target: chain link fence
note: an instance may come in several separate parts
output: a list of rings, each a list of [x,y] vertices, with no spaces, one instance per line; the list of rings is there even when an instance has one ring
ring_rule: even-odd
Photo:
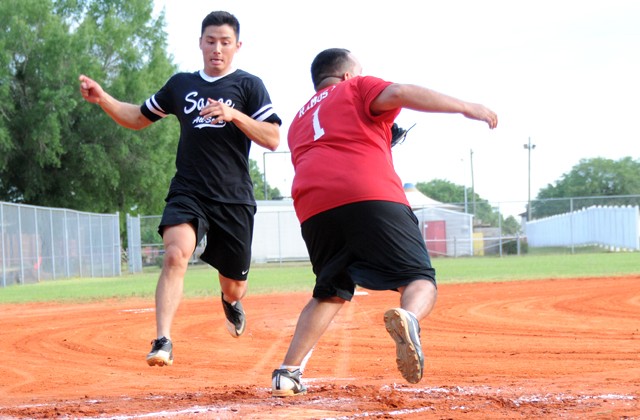
[[[608,250],[638,251],[640,247],[640,195],[592,197],[534,200],[530,203],[524,202],[490,203],[486,201],[444,204],[447,208],[424,208],[414,209],[431,256],[459,257],[526,253],[529,247],[550,246],[573,250],[580,246],[598,246]],[[64,209],[40,207],[0,202],[0,282],[2,286],[73,277],[106,277],[121,275],[121,247],[118,214],[93,214]],[[258,201],[252,250],[254,263],[308,260],[308,255],[291,201]],[[126,215],[128,269],[130,273],[141,272],[144,266],[161,266],[164,252],[162,241],[157,231],[160,215],[136,216]],[[191,259],[192,264],[200,263],[199,256],[206,245],[206,237],[197,247]]]
[[[0,284],[4,287],[14,284],[36,283],[41,281],[75,277],[107,277],[121,275],[121,250],[118,213],[112,214],[100,214],[80,212],[66,209],[41,207],[0,202]]]
[[[637,206],[630,206],[629,203],[640,203],[640,196],[613,196],[609,197],[580,197],[531,201],[533,221],[527,221],[528,205],[527,201],[492,203],[485,201],[461,203],[440,203],[435,206],[414,208],[427,247],[432,257],[468,257],[518,255],[527,253],[530,247],[549,246],[566,249],[569,253],[581,246],[598,246],[606,250],[637,251],[640,234],[640,217]],[[258,201],[252,250],[253,262],[261,263],[308,260],[308,255],[291,201],[282,200]],[[140,266],[156,265],[161,266],[163,251],[162,241],[157,232],[160,216],[138,216],[141,240],[137,245],[130,243],[130,249],[137,247],[140,251]],[[570,234],[557,239],[561,227],[569,226],[570,220],[578,220],[579,213],[584,213],[586,208],[591,208],[598,202],[602,208],[597,213],[607,215],[617,215],[621,212],[620,207],[625,207],[623,220],[618,216],[604,217],[571,226]],[[193,255],[192,263],[199,263],[198,257],[206,245],[203,240]],[[557,221],[559,215],[548,216],[547,213],[568,209],[568,215]],[[623,247],[615,246],[621,238],[632,245]],[[592,235],[596,232],[608,232],[608,235]],[[527,235],[527,226],[531,226],[530,231],[531,239]],[[580,239],[585,237],[597,239],[586,241]],[[552,242],[547,241],[551,237],[557,238]]]

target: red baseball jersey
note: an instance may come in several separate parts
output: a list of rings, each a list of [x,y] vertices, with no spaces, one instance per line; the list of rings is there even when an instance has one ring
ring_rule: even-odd
[[[331,86],[318,92],[299,110],[288,131],[288,142],[295,171],[292,187],[292,195],[297,215],[301,223],[318,213],[344,205],[360,201],[381,200],[408,204],[400,179],[394,169],[391,150],[391,125],[401,109],[397,108],[378,115],[372,115],[369,104],[391,83],[372,76],[359,76]]]

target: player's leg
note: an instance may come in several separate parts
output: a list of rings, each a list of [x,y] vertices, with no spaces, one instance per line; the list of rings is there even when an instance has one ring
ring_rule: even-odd
[[[219,280],[222,292],[225,300],[231,303],[243,299],[247,291],[247,280],[237,280],[226,277],[219,273]]]
[[[272,395],[282,397],[306,394],[306,389],[301,382],[302,371],[314,347],[344,303],[353,297],[355,286],[347,271],[351,260],[350,253],[346,251],[345,225],[351,224],[350,214],[343,215],[344,211],[340,209],[333,209],[314,216],[303,223],[301,227],[303,238],[308,248],[312,265],[316,278],[313,296],[300,314],[295,331],[282,365],[272,373]]]
[[[171,338],[171,326],[181,300],[184,286],[184,277],[191,257],[196,244],[196,234],[193,225],[186,223],[177,225],[164,227],[163,234],[163,240],[165,251],[162,270],[157,283],[155,299],[156,309],[156,319],[157,339],[153,341],[153,347],[147,358],[148,365],[170,365],[173,361]]]
[[[283,361],[283,366],[288,366],[299,367],[306,356],[326,330],[335,316],[345,303],[343,299],[335,297],[328,299],[320,299],[312,298],[307,304],[301,313],[298,320],[294,334],[288,350]]]
[[[156,290],[156,310],[157,332],[158,336],[170,338],[171,325],[181,300],[184,284],[184,277],[191,257],[195,248],[196,236],[195,230],[191,224],[181,224],[175,226],[165,227],[163,235],[163,240],[165,251],[162,270],[158,282]]]
[[[345,303],[343,299],[336,297],[327,299],[320,299],[312,298],[307,304],[301,313],[298,320],[293,337],[281,366],[272,373],[272,395],[277,396],[292,396],[306,393],[306,389],[301,383],[301,364],[326,330],[335,316]]]
[[[424,368],[424,357],[420,335],[420,321],[429,315],[435,304],[437,296],[437,289],[431,280],[416,280],[405,286],[398,288],[401,294],[401,307],[392,309],[385,312],[384,319],[386,329],[396,343],[396,360],[398,368],[404,378],[411,383],[416,383],[421,380]]]
[[[437,289],[431,280],[417,280],[410,283],[409,285],[398,288],[401,294],[400,303],[401,308],[414,314],[418,321],[420,321],[428,316],[434,308],[437,298]]]
[[[221,290],[221,298],[224,312],[227,320],[226,327],[230,334],[236,338],[243,334],[246,326],[246,317],[240,300],[245,296],[247,289],[247,280],[235,280],[219,274],[219,279]]]
[[[421,380],[423,373],[424,358],[421,345],[419,320],[423,319],[431,312],[436,300],[435,271],[431,266],[431,262],[420,231],[417,218],[408,206],[398,203],[373,201],[360,203],[352,207],[354,213],[350,237],[355,238],[349,251],[357,256],[356,262],[351,265],[351,275],[355,282],[363,287],[378,290],[397,290],[401,292],[400,307],[388,310],[384,317],[385,327],[396,344],[396,359],[398,368],[404,378],[411,383],[416,383]]]
[[[221,291],[221,301],[226,318],[225,326],[230,334],[234,337],[240,337],[245,330],[246,324],[245,313],[241,301],[247,292],[247,280],[251,262],[251,251],[255,210],[255,206],[214,203],[210,203],[206,208],[209,226],[207,234],[207,245],[200,258],[217,269]]]

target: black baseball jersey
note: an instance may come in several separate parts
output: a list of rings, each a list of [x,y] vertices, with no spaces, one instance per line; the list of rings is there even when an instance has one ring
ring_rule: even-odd
[[[258,121],[274,122],[281,125],[281,121],[275,112],[268,93],[261,79],[242,70],[237,69],[231,73],[221,77],[209,77],[202,71],[191,73],[178,73],[171,77],[161,89],[141,106],[141,111],[152,123],[172,114],[177,116],[181,129],[176,159],[176,173],[171,182],[169,194],[180,192],[225,203],[244,204],[255,205],[252,181],[249,172],[249,153],[252,141],[232,123],[223,121],[214,125],[211,119],[202,118],[198,113],[207,103],[208,98],[222,102],[229,106],[238,110]]]

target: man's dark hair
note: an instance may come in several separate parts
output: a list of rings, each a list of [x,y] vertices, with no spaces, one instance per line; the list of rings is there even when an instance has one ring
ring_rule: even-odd
[[[229,25],[233,29],[236,36],[236,40],[239,40],[240,30],[240,25],[238,19],[233,15],[225,11],[215,11],[208,14],[202,21],[201,34],[202,35],[208,26],[218,26]]]
[[[350,52],[349,50],[341,48],[331,48],[320,52],[314,59],[311,66],[311,76],[315,90],[323,80],[329,77],[336,77],[341,78],[344,73],[350,70],[353,63],[349,56]]]

